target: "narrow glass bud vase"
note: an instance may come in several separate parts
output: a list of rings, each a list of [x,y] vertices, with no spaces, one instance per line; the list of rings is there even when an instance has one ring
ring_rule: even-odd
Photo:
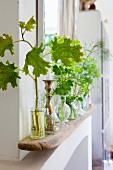
[[[69,120],[73,120],[76,119],[77,115],[77,108],[74,102],[72,102],[70,106],[71,112],[69,118]]]
[[[44,112],[40,109],[35,108],[31,110],[31,138],[34,139],[40,139],[45,137],[45,133],[44,120]]]

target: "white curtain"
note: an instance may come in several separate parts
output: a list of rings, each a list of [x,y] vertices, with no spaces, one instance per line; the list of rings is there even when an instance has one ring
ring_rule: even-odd
[[[59,16],[58,29],[58,35],[62,36],[64,35],[70,38],[70,39],[74,39],[75,35],[75,30],[76,28],[75,23],[76,25],[76,20],[75,16],[76,16],[78,11],[77,11],[79,8],[79,2],[78,4],[76,3],[80,1],[78,0],[59,0],[58,11]]]

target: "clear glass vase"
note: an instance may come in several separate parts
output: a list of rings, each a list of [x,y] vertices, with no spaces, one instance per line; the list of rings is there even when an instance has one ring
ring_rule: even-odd
[[[79,116],[82,116],[87,112],[82,109],[82,105],[80,101],[78,101],[78,107],[77,111]]]
[[[77,116],[77,109],[78,109],[76,105],[75,106],[75,102],[72,102],[70,105],[71,112],[69,118],[69,120],[74,120]]]
[[[66,100],[65,96],[61,96],[61,102],[57,104],[54,108],[54,113],[56,120],[57,121],[63,123],[67,122],[71,111],[70,112],[70,107],[66,104]]]
[[[38,108],[39,109],[35,108],[31,110],[31,138],[34,139],[40,139],[45,137],[45,127],[44,118],[45,120],[44,116],[45,116],[44,111],[42,111],[42,110]]]

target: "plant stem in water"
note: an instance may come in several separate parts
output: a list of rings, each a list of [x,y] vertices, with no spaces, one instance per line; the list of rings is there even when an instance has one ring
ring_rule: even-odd
[[[36,112],[40,111],[38,109],[38,81],[36,75],[35,78],[35,93],[36,97],[35,102],[35,114],[36,128],[37,133],[39,129],[38,128],[38,114],[37,116],[38,113]]]

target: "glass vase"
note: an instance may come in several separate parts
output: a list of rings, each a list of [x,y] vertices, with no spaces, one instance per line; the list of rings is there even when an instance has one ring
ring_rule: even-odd
[[[71,112],[69,118],[69,120],[74,120],[77,116],[77,107],[73,101],[70,105]]]
[[[45,128],[44,117],[45,115],[43,110],[42,112],[42,110],[38,108],[39,109],[35,108],[31,110],[31,138],[34,139],[40,139],[45,137]]]
[[[56,120],[57,121],[63,123],[67,122],[71,111],[70,112],[70,108],[66,103],[66,98],[63,96],[61,96],[61,102],[57,104],[54,108],[54,113]]]
[[[82,109],[82,105],[80,101],[78,101],[78,111],[77,109],[78,115],[82,116],[87,112]]]

